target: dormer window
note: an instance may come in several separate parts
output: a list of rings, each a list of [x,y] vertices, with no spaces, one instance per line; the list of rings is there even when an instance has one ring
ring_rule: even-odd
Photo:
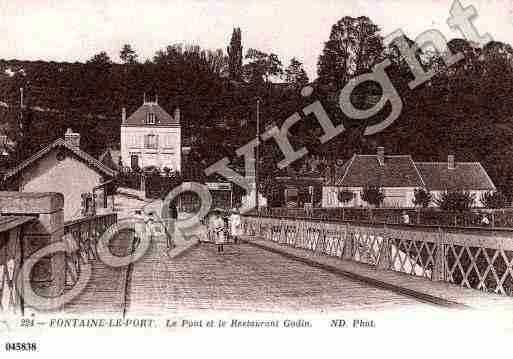
[[[148,113],[147,118],[147,123],[150,124],[155,124],[156,122],[156,117],[154,113]]]

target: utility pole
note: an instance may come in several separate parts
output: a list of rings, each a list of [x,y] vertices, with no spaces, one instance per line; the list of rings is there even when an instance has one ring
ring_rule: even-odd
[[[259,147],[261,147],[257,145],[256,149],[255,162],[255,186],[256,200],[255,205],[256,203],[257,212],[260,213],[259,210],[259,190],[258,192],[259,184],[258,170],[259,158]],[[256,109],[256,137],[257,141],[259,141],[260,133],[260,98],[257,98]]]

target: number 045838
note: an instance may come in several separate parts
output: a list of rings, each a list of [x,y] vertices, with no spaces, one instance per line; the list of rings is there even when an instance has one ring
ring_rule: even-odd
[[[36,343],[31,343],[27,342],[23,343],[21,342],[17,342],[15,343],[6,343],[5,346],[5,350],[8,351],[23,351],[27,352],[28,351],[37,351],[38,348]]]

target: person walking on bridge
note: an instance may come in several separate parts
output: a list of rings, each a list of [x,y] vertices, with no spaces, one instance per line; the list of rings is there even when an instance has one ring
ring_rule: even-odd
[[[242,227],[241,218],[238,212],[237,208],[233,208],[231,216],[229,217],[230,229],[230,235],[232,238],[235,244],[238,242],[240,236],[242,236]]]
[[[217,246],[217,250],[219,254],[220,253],[224,252],[224,244],[226,243],[225,222],[220,213],[219,212],[215,212],[212,224],[213,224],[213,228],[214,240]]]

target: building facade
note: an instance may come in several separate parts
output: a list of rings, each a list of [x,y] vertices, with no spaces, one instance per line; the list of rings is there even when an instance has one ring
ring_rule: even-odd
[[[379,147],[376,155],[355,155],[338,170],[327,179],[323,188],[322,207],[328,208],[345,207],[370,207],[369,203],[360,198],[364,187],[377,187],[381,188],[385,196],[382,207],[413,207],[414,189],[426,187],[410,155],[393,155],[385,156],[384,148]],[[353,193],[353,199],[347,202],[340,202],[338,196],[341,191],[347,191]]]
[[[456,162],[453,155],[448,155],[448,162],[414,162],[410,155],[395,155],[385,156],[384,147],[379,147],[376,155],[355,155],[347,162],[325,178],[322,197],[322,207],[328,208],[345,207],[367,207],[372,206],[361,198],[362,191],[366,187],[378,187],[383,191],[384,197],[381,207],[403,208],[414,207],[415,189],[424,189],[430,192],[433,200],[429,206],[436,206],[436,201],[445,191],[464,191],[473,194],[475,198],[474,207],[483,207],[480,198],[484,193],[497,190],[481,163],[475,162]],[[339,201],[339,194],[343,191],[350,192],[354,195],[352,200],[345,202]]]
[[[5,175],[8,190],[23,192],[53,192],[62,193],[64,197],[64,220],[66,221],[80,218],[93,212],[95,194],[98,205],[107,199],[103,184],[115,177],[116,172],[105,166],[88,154],[80,149],[80,135],[68,129],[64,139],[58,139],[17,166],[7,171]]]
[[[178,108],[174,111],[174,117],[168,113],[159,105],[157,98],[150,101],[144,100],[143,105],[127,118],[125,108],[122,113],[121,136],[121,160],[124,167],[144,169],[146,167],[155,167],[161,170],[167,167],[174,171],[181,172],[181,137],[180,112]]]

